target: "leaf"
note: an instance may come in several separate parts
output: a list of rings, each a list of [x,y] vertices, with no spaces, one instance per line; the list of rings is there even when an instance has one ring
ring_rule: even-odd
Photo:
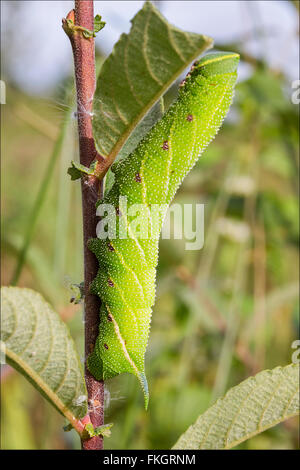
[[[103,29],[106,23],[107,22],[101,21],[102,19],[101,15],[97,14],[94,19],[94,33],[98,33],[99,31]]]
[[[76,180],[81,178],[82,174],[91,175],[93,175],[95,170],[95,162],[92,162],[90,168],[87,167],[77,162],[73,161],[70,162],[72,166],[68,168],[67,173],[71,176],[71,180]]]
[[[88,39],[94,37],[95,37],[95,35],[94,31],[88,29],[86,28],[82,28],[81,26],[80,31],[82,31],[82,33],[84,37],[84,38]]]
[[[41,393],[61,413],[76,427],[76,419],[80,419],[87,414],[87,394],[80,361],[73,341],[67,328],[58,315],[44,299],[40,294],[30,289],[14,287],[1,287],[1,348],[6,355],[7,363],[24,375]]]
[[[97,14],[94,19],[94,31],[89,30],[85,28],[80,27],[80,31],[81,30],[84,37],[87,38],[96,37],[96,33],[97,33],[103,29],[107,22],[101,21],[102,19],[101,15]],[[75,28],[76,30],[76,25]]]
[[[131,133],[136,126],[163,94],[191,62],[212,45],[212,40],[206,36],[185,32],[169,24],[155,7],[150,2],[146,2],[143,7],[132,20],[132,27],[129,34],[122,34],[114,49],[102,66],[98,80],[94,100],[93,134],[98,152],[107,160],[104,164],[106,171],[117,155]]]
[[[82,173],[75,165],[73,161],[71,163],[71,167],[68,168],[67,173],[71,176],[71,180],[73,181],[81,178]]]
[[[96,427],[94,431],[96,436],[110,437],[111,433],[111,428],[113,425],[113,423],[108,423],[110,424],[101,425],[103,426]]]
[[[229,449],[265,430],[299,413],[299,364],[291,364],[285,367],[278,367],[272,370],[265,370],[229,390],[225,396],[219,400],[202,415],[198,419],[177,441],[173,449]]]

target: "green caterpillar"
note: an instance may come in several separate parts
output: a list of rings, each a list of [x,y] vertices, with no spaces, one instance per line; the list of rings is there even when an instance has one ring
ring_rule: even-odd
[[[97,379],[107,379],[126,372],[136,375],[143,389],[146,409],[148,404],[149,396],[144,364],[144,358],[148,340],[152,309],[155,298],[155,282],[159,236],[166,210],[184,177],[192,168],[200,155],[216,134],[230,106],[237,76],[238,54],[217,52],[207,55],[193,65],[190,72],[180,86],[179,97],[160,120],[127,158],[113,165],[112,170],[115,176],[114,185],[100,204],[110,204],[113,209],[107,216],[107,220],[116,224],[116,231],[106,239],[90,239],[89,248],[97,256],[100,267],[96,278],[92,284],[91,291],[99,296],[102,302],[100,313],[100,328],[94,351],[88,358],[88,368]],[[137,237],[133,232],[134,219],[129,211],[135,204],[144,204],[142,218],[148,222],[150,237]],[[151,209],[161,206],[163,209],[159,214]],[[129,238],[123,238],[124,230],[128,232]]]

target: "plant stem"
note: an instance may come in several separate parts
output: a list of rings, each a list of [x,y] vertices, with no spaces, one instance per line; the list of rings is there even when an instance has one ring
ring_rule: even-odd
[[[102,160],[96,151],[92,132],[92,125],[91,118],[93,97],[96,85],[95,70],[95,51],[93,38],[85,38],[80,30],[68,31],[66,24],[68,19],[72,20],[76,26],[80,26],[90,30],[94,29],[93,0],[75,0],[75,10],[71,11],[63,22],[63,26],[70,39],[73,51],[76,83],[80,162],[81,164],[88,167],[95,159]],[[85,317],[85,360],[92,351],[98,334],[100,300],[89,292],[89,288],[98,271],[98,264],[95,256],[87,247],[87,241],[96,236],[96,226],[98,221],[96,215],[96,201],[102,197],[102,184],[99,179],[94,176],[82,179],[82,198],[84,251]],[[104,424],[104,383],[95,379],[89,372],[85,364],[85,378],[87,387],[90,419],[95,428]],[[96,436],[82,442],[82,448],[86,450],[102,450],[103,444],[101,436]]]

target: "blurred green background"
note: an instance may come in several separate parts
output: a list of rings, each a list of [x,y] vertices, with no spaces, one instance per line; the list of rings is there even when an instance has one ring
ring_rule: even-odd
[[[233,107],[219,134],[187,178],[176,196],[176,203],[205,203],[205,244],[201,251],[185,251],[185,240],[161,240],[157,285],[157,294],[146,361],[146,368],[150,391],[150,404],[148,412],[144,411],[142,394],[134,377],[124,375],[107,382],[105,420],[114,423],[111,437],[105,441],[105,449],[170,448],[185,429],[211,404],[229,388],[261,370],[291,363],[292,342],[299,337],[298,268],[299,221],[298,217],[299,123],[299,105],[292,103],[292,82],[285,72],[246,52],[244,42],[236,41],[219,47],[241,52],[242,64],[249,66],[248,76],[238,83]],[[31,214],[42,180],[49,185],[18,285],[34,288],[45,296],[68,324],[82,357],[83,351],[82,306],[70,304],[70,283],[82,281],[82,239],[80,183],[71,181],[66,172],[71,159],[78,158],[76,122],[73,116],[73,80],[71,75],[60,82],[50,96],[42,97],[27,93],[11,79],[6,79],[6,103],[2,108],[2,285],[8,285],[13,277],[25,234],[32,223]],[[64,419],[16,372],[5,365],[1,373],[2,405],[1,447],[5,449],[75,449],[81,447],[76,432],[63,433]],[[298,419],[292,419],[240,445],[243,449],[293,449],[298,447]],[[176,85],[166,95],[166,104],[175,96]],[[60,135],[62,143],[60,152],[53,151]],[[50,161],[55,165],[52,177],[47,169]],[[104,55],[98,50],[97,59],[100,65]]]

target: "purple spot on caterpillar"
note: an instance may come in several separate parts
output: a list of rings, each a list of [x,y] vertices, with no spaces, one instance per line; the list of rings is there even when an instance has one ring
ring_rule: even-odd
[[[109,251],[114,252],[115,251],[113,245],[112,247],[111,243],[108,242],[107,246]]]
[[[169,146],[168,141],[164,141],[162,147],[163,150],[169,150]]]
[[[108,350],[109,348],[107,344],[105,342],[104,344],[104,348]]]
[[[195,61],[193,64],[194,67],[198,65],[199,63],[199,61]]]
[[[191,121],[193,121],[193,115],[189,114],[186,118],[186,120],[190,122]]]
[[[111,279],[107,279],[109,280],[107,281],[109,286],[112,287],[114,287],[114,284],[112,280]]]
[[[179,87],[184,87],[184,86],[186,82],[186,80],[184,79],[180,82]]]
[[[138,172],[135,176],[135,181],[139,183],[141,183],[142,179],[141,181],[141,177],[139,173]]]
[[[121,212],[119,208],[116,208],[116,214],[117,216],[121,216]]]
[[[110,323],[111,322],[113,321],[111,316],[112,315],[108,314],[107,319]]]

